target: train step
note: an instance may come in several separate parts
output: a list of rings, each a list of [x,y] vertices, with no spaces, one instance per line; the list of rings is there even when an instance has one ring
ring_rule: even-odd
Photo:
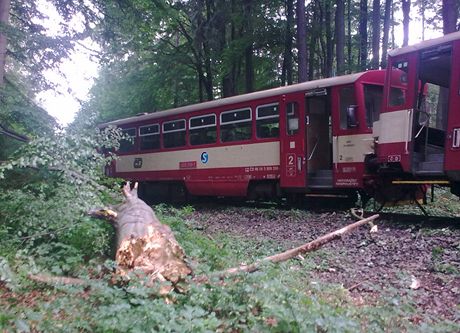
[[[426,157],[426,161],[424,162],[443,162],[444,160],[444,154],[442,153],[437,153],[435,154],[428,154]]]
[[[444,165],[443,161],[425,161],[427,162],[423,162],[419,163],[416,173],[422,175],[431,175],[442,174],[444,169]]]
[[[311,188],[331,188],[333,185],[333,177],[332,170],[325,169],[323,170],[318,170],[311,174],[309,174],[308,181],[308,186]]]

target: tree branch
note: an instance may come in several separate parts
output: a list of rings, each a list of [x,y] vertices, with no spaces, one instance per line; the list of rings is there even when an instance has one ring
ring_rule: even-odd
[[[370,217],[366,218],[337,230],[320,237],[299,247],[286,251],[282,253],[267,257],[249,265],[243,265],[225,270],[216,274],[218,276],[223,277],[237,274],[242,272],[246,272],[250,273],[258,270],[262,264],[267,262],[276,263],[282,262],[295,257],[301,254],[311,252],[317,249],[323,245],[333,240],[340,238],[345,234],[363,225],[371,222],[380,216],[377,214]]]

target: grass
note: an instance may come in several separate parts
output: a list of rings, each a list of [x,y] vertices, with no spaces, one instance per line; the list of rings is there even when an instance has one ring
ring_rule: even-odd
[[[322,249],[301,261],[291,261],[276,265],[267,264],[261,271],[251,274],[242,274],[231,278],[211,280],[205,283],[190,283],[187,293],[181,294],[171,294],[168,298],[158,297],[157,288],[147,288],[138,279],[126,286],[111,286],[105,279],[89,282],[89,287],[69,286],[50,286],[31,283],[25,276],[24,267],[13,263],[12,268],[4,261],[0,262],[2,271],[9,273],[9,287],[0,284],[0,331],[47,332],[261,332],[384,332],[388,331],[427,332],[455,332],[460,329],[459,325],[450,321],[420,316],[410,295],[402,295],[396,290],[388,290],[382,298],[371,304],[358,303],[343,286],[311,280],[309,272],[330,254]],[[276,244],[266,239],[251,240],[236,236],[218,235],[211,238],[203,233],[189,217],[194,208],[189,206],[179,209],[162,205],[155,208],[163,223],[170,225],[183,249],[194,261],[194,269],[197,274],[212,272],[253,260],[276,250]],[[109,261],[91,269],[102,272],[113,264]],[[440,256],[443,250],[437,249],[433,256]],[[271,216],[272,211],[260,212]],[[14,285],[14,292],[7,290]]]

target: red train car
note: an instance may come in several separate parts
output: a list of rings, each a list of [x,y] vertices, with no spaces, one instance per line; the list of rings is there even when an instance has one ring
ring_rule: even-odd
[[[391,186],[397,185],[404,191],[416,191],[419,184],[439,184],[451,187],[452,192],[460,196],[460,31],[442,37],[392,51],[389,56],[382,110],[379,120],[374,128],[374,136],[377,143],[376,150],[378,168],[383,186],[379,189],[383,192]]]
[[[374,156],[373,123],[379,120],[383,96],[385,72],[378,70],[307,82],[138,116],[105,123],[100,126],[119,126],[132,140],[122,142],[117,159],[107,170],[107,174],[140,183],[142,197],[155,197],[160,200],[185,195],[241,197],[255,198],[294,197],[309,194],[326,194],[353,195],[364,188],[364,180],[366,176],[365,163],[369,156]]]

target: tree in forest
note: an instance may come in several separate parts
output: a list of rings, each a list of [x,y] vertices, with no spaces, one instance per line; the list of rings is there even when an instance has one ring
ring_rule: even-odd
[[[392,0],[385,0],[384,10],[383,27],[382,51],[382,56],[381,67],[386,69],[387,59],[388,45],[389,41],[390,23],[391,13],[393,2]]]
[[[294,0],[286,0],[286,24],[285,33],[284,50],[282,70],[281,79],[281,86],[293,84],[293,58],[292,49],[293,45],[292,40],[292,28],[294,16],[293,9],[294,11]]]
[[[297,38],[298,60],[298,82],[306,82],[308,77],[307,70],[308,57],[307,53],[306,40],[306,20],[305,5],[305,1],[301,0],[297,0],[296,16],[297,26]]]
[[[367,65],[368,45],[368,34],[367,30],[368,14],[368,9],[367,0],[360,0],[359,28],[360,43],[359,44],[359,69],[363,71],[366,70]]]
[[[244,3],[244,25],[245,35],[247,39],[246,45],[244,53],[245,57],[245,68],[246,90],[247,93],[254,91],[254,77],[253,54],[253,5],[252,0],[245,0]]]
[[[333,72],[333,47],[332,26],[332,22],[331,18],[332,16],[331,5],[331,1],[325,1],[325,22],[324,20],[325,28],[326,48],[325,73],[325,77],[331,77]]]
[[[442,15],[443,29],[443,33],[446,34],[457,31],[457,24],[459,12],[458,12],[460,7],[458,1],[456,0],[443,0],[442,3]]]
[[[16,1],[0,0],[0,19],[1,23],[0,44],[0,66],[2,87],[0,91],[0,123],[4,127],[26,136],[32,137],[52,132],[56,124],[54,119],[34,101],[35,94],[40,91],[54,88],[54,84],[48,81],[44,75],[45,71],[56,69],[63,59],[67,58],[75,46],[76,42],[88,35],[85,27],[77,29],[68,24],[77,11],[80,15],[86,6],[80,5],[72,5],[62,0],[50,0],[59,12],[64,15],[59,31],[53,34],[48,33],[44,23],[45,14],[39,9],[36,1],[14,0]],[[0,159],[4,160],[18,147],[18,143],[0,136]]]
[[[372,54],[371,69],[378,69],[380,62],[380,28],[381,30],[380,21],[380,0],[373,0],[372,13]]]
[[[344,0],[336,0],[335,26],[335,31],[336,53],[336,58],[337,74],[340,75],[344,73],[345,62],[344,57],[345,35],[345,13]]]
[[[7,47],[7,39],[5,31],[0,32],[0,86],[4,86],[4,79],[5,63]],[[10,4],[10,0],[0,0],[0,23],[4,28],[8,24],[9,16]]]
[[[407,46],[409,41],[409,33],[410,15],[411,1],[409,0],[402,0],[403,21],[403,45],[401,46]]]
[[[347,0],[347,62],[348,72],[350,72],[352,67],[353,62],[352,57],[352,51],[353,47],[352,42],[353,38],[352,25],[352,0]]]

